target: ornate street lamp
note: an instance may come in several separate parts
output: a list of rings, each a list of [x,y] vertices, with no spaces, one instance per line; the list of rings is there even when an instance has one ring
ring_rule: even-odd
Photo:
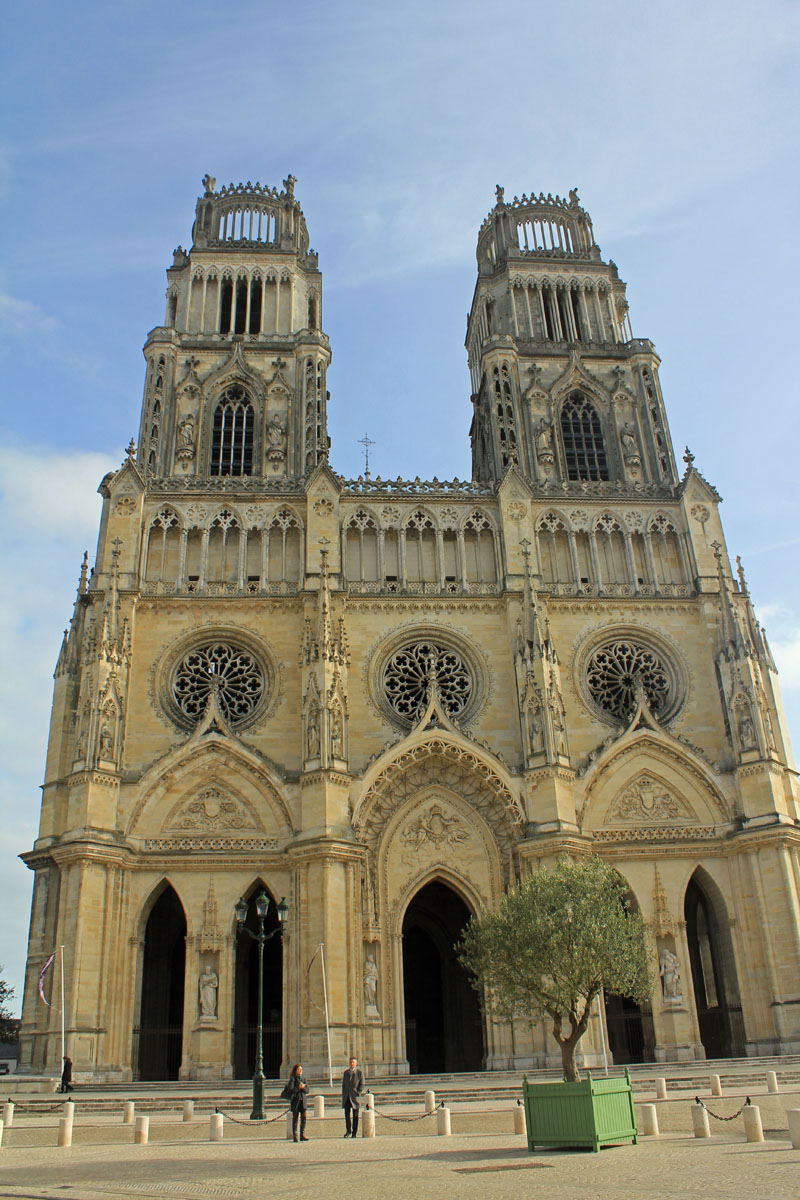
[[[263,955],[265,943],[277,934],[281,935],[288,917],[289,905],[283,897],[277,907],[279,925],[267,934],[264,928],[270,901],[268,895],[262,890],[255,900],[255,904],[259,925],[258,933],[254,933],[246,927],[249,908],[248,902],[243,898],[234,906],[239,932],[243,931],[259,944],[258,991],[257,1053],[253,1081],[253,1108],[250,1116],[251,1120],[264,1120],[263,1097],[264,1082],[263,1065]]]

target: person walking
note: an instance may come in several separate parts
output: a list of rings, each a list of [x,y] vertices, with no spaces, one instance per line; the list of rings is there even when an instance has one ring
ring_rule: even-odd
[[[63,1060],[63,1066],[61,1078],[61,1093],[69,1093],[73,1090],[72,1079],[72,1071],[73,1065],[71,1057],[67,1055]]]
[[[285,1091],[290,1103],[292,1114],[292,1130],[294,1143],[298,1143],[298,1119],[300,1127],[300,1142],[309,1140],[305,1133],[307,1114],[308,1090],[306,1081],[303,1076],[303,1067],[298,1063],[293,1066]]]
[[[360,1103],[359,1098],[364,1086],[364,1079],[362,1071],[358,1067],[357,1059],[353,1056],[349,1061],[349,1068],[344,1071],[342,1079],[342,1106],[344,1110],[346,1126],[345,1138],[357,1136]]]

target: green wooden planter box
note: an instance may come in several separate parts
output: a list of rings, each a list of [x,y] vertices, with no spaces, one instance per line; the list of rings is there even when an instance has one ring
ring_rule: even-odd
[[[529,1151],[533,1153],[535,1145],[587,1147],[597,1151],[604,1146],[627,1142],[638,1143],[632,1087],[627,1068],[624,1078],[593,1079],[590,1071],[581,1082],[531,1083],[524,1077],[523,1092]]]

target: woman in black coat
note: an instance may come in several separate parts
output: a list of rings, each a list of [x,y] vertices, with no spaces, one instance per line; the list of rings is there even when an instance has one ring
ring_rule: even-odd
[[[292,1124],[293,1140],[298,1143],[298,1117],[300,1121],[300,1136],[299,1140],[304,1141],[309,1140],[305,1134],[308,1093],[307,1084],[303,1076],[303,1067],[298,1063],[293,1066],[286,1089],[290,1102],[290,1106],[293,1116]]]

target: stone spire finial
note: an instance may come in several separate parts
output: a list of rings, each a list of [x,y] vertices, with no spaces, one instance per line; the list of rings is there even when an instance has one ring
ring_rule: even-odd
[[[687,467],[691,468],[695,460],[695,456],[686,445],[685,450],[683,457],[683,461],[687,464]]]

